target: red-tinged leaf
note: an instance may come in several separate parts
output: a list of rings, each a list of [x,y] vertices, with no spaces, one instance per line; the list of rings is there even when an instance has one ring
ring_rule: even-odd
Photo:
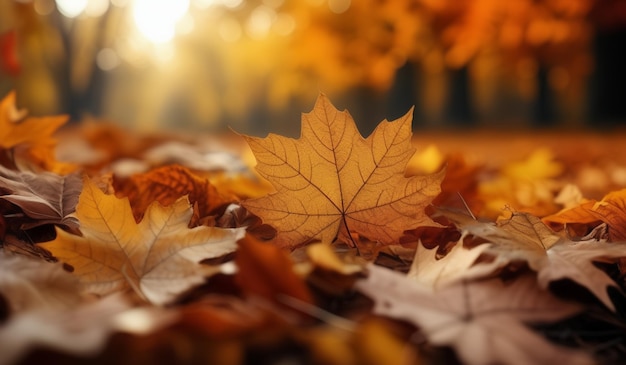
[[[309,303],[313,302],[311,294],[304,281],[292,269],[293,264],[287,253],[272,243],[264,243],[249,235],[238,242],[239,246],[235,261],[238,268],[235,280],[245,293],[263,298],[271,302],[281,305],[280,296],[286,296],[291,297],[303,302]]]
[[[215,212],[218,208],[223,207],[234,200],[221,195],[207,179],[199,177],[185,167],[177,165],[168,165],[150,171],[146,173],[133,175],[129,180],[114,179],[114,186],[117,196],[126,196],[129,200],[136,220],[141,220],[146,210],[154,201],[158,201],[161,205],[168,206],[183,196],[187,196],[191,204],[197,204],[199,217],[204,217]]]

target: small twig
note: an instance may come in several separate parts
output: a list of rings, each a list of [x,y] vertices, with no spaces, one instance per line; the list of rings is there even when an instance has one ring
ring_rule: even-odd
[[[473,213],[469,207],[467,203],[463,197],[462,196],[460,192],[457,192],[457,194],[461,200],[465,208],[471,217],[475,220],[477,220],[476,216]]]

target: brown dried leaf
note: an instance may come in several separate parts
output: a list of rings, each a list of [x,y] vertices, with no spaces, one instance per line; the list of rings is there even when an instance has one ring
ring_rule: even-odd
[[[586,288],[612,310],[616,309],[606,291],[609,286],[616,286],[615,282],[603,271],[593,264],[596,262],[614,262],[626,256],[626,243],[609,243],[592,239],[581,241],[574,241],[558,236],[537,218],[529,214],[515,212],[510,219],[500,221],[495,224],[475,221],[471,217],[444,211],[444,215],[455,222],[460,229],[467,233],[483,238],[493,245],[486,251],[505,263],[517,260],[521,260],[527,262],[530,268],[537,271],[540,285],[545,288],[551,282],[563,279],[570,279]]]
[[[29,217],[35,220],[22,227],[26,229],[43,224],[54,224],[63,225],[75,231],[78,229],[78,222],[76,218],[70,215],[74,213],[82,187],[82,178],[77,174],[62,176],[47,172],[36,174],[29,172],[17,172],[0,166],[0,194],[0,198],[17,206]]]
[[[436,291],[414,282],[404,275],[379,266],[369,265],[369,277],[356,283],[356,288],[374,300],[374,313],[411,322],[417,326],[431,344],[438,346],[451,346],[465,364],[510,364],[515,365],[561,363],[574,364],[593,364],[592,359],[584,353],[555,346],[527,327],[523,323],[553,322],[565,318],[583,310],[579,306],[559,299],[538,287],[534,275],[527,275],[516,278],[513,282],[505,283],[498,279],[456,283]]]

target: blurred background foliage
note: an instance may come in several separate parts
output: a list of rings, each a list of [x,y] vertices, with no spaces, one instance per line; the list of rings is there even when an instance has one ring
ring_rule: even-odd
[[[301,112],[310,110],[319,91],[328,94],[339,109],[349,108],[363,132],[368,133],[380,120],[397,118],[415,105],[415,128],[485,127],[496,128],[559,127],[567,128],[614,127],[626,121],[626,51],[626,0],[617,0],[0,0],[0,95],[16,89],[18,105],[36,115],[67,113],[76,121],[89,117],[112,120],[137,130],[172,128],[191,130],[220,131],[230,127],[242,132],[260,134],[270,131],[293,135],[298,134]]]

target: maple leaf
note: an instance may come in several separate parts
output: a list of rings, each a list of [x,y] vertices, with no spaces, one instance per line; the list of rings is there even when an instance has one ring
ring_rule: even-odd
[[[207,216],[220,207],[230,203],[234,199],[228,199],[220,194],[209,181],[196,175],[186,168],[179,165],[169,165],[155,169],[143,174],[135,174],[128,180],[114,180],[114,186],[117,196],[127,196],[129,200],[136,220],[140,220],[149,205],[156,201],[165,206],[172,204],[182,196],[187,195],[190,203],[197,204],[199,213],[201,217]]]
[[[414,150],[411,145],[411,111],[398,120],[391,122],[383,121],[366,140],[360,135],[348,111],[339,112],[329,101],[323,93],[318,99],[312,112],[303,114],[301,138],[294,139],[272,134],[265,138],[244,136],[257,159],[257,171],[274,185],[277,191],[267,196],[245,201],[243,206],[277,229],[282,243],[292,247],[310,240],[330,242],[338,238],[346,242],[353,242],[349,233],[353,232],[384,244],[390,244],[397,241],[404,231],[422,225],[437,225],[424,213],[424,209],[439,192],[444,171],[430,175],[405,178],[403,174],[406,165]]]
[[[607,224],[609,228],[608,232],[610,241],[622,241],[626,240],[626,189],[612,192],[606,195],[601,201],[589,200],[571,208],[543,218],[543,221],[550,225],[562,225],[574,223],[579,224],[589,224],[597,222],[603,222]]]
[[[499,221],[495,224],[476,221],[470,217],[462,214],[456,214],[448,211],[443,214],[453,221],[459,228],[468,233],[487,240],[493,245],[485,252],[495,255],[502,263],[520,260],[527,262],[529,267],[538,273],[539,284],[545,288],[551,282],[563,279],[570,279],[586,288],[611,310],[616,310],[607,292],[608,286],[616,286],[615,282],[603,271],[592,263],[597,262],[616,262],[618,258],[626,257],[626,243],[608,243],[592,239],[580,241],[574,241],[558,236],[538,218],[527,213],[514,212],[510,219]]]
[[[192,210],[186,198],[181,198],[170,206],[164,207],[156,203],[149,206],[141,222],[135,223],[128,200],[105,194],[87,179],[75,212],[83,235],[79,236],[57,229],[57,239],[40,245],[52,252],[54,256],[73,266],[75,272],[90,291],[100,294],[131,288],[152,303],[163,304],[173,299],[175,295],[202,281],[209,268],[196,263],[204,259],[219,257],[236,250],[236,241],[244,235],[244,228],[228,229],[202,226],[189,229],[188,224],[192,215]]]
[[[49,157],[54,155],[53,151],[56,141],[51,135],[68,120],[67,116],[35,117],[30,117],[24,118],[26,112],[17,110],[15,104],[15,93],[11,92],[5,98],[0,101],[0,150],[10,150],[18,147],[22,147],[26,150],[26,154],[31,154],[39,158],[46,158],[38,161],[44,168],[54,166],[54,161]]]
[[[0,195],[0,199],[7,201],[19,207],[27,216],[36,220],[36,222],[25,223],[22,228],[26,229],[43,224],[61,224],[73,230],[78,230],[78,220],[71,215],[75,210],[82,187],[82,178],[77,174],[62,176],[47,172],[36,174],[29,172],[17,172],[0,166],[0,194],[4,191],[6,195]]]
[[[506,285],[499,278],[472,282],[462,281],[435,291],[397,272],[378,266],[370,265],[368,278],[357,281],[355,288],[374,300],[374,313],[411,322],[417,326],[431,344],[438,346],[451,346],[463,362],[469,364],[510,364],[514,365],[563,363],[570,364],[593,364],[592,360],[584,353],[555,346],[528,328],[523,323],[553,322],[578,313],[582,308],[572,303],[563,301],[538,287],[534,275],[521,276]]]

